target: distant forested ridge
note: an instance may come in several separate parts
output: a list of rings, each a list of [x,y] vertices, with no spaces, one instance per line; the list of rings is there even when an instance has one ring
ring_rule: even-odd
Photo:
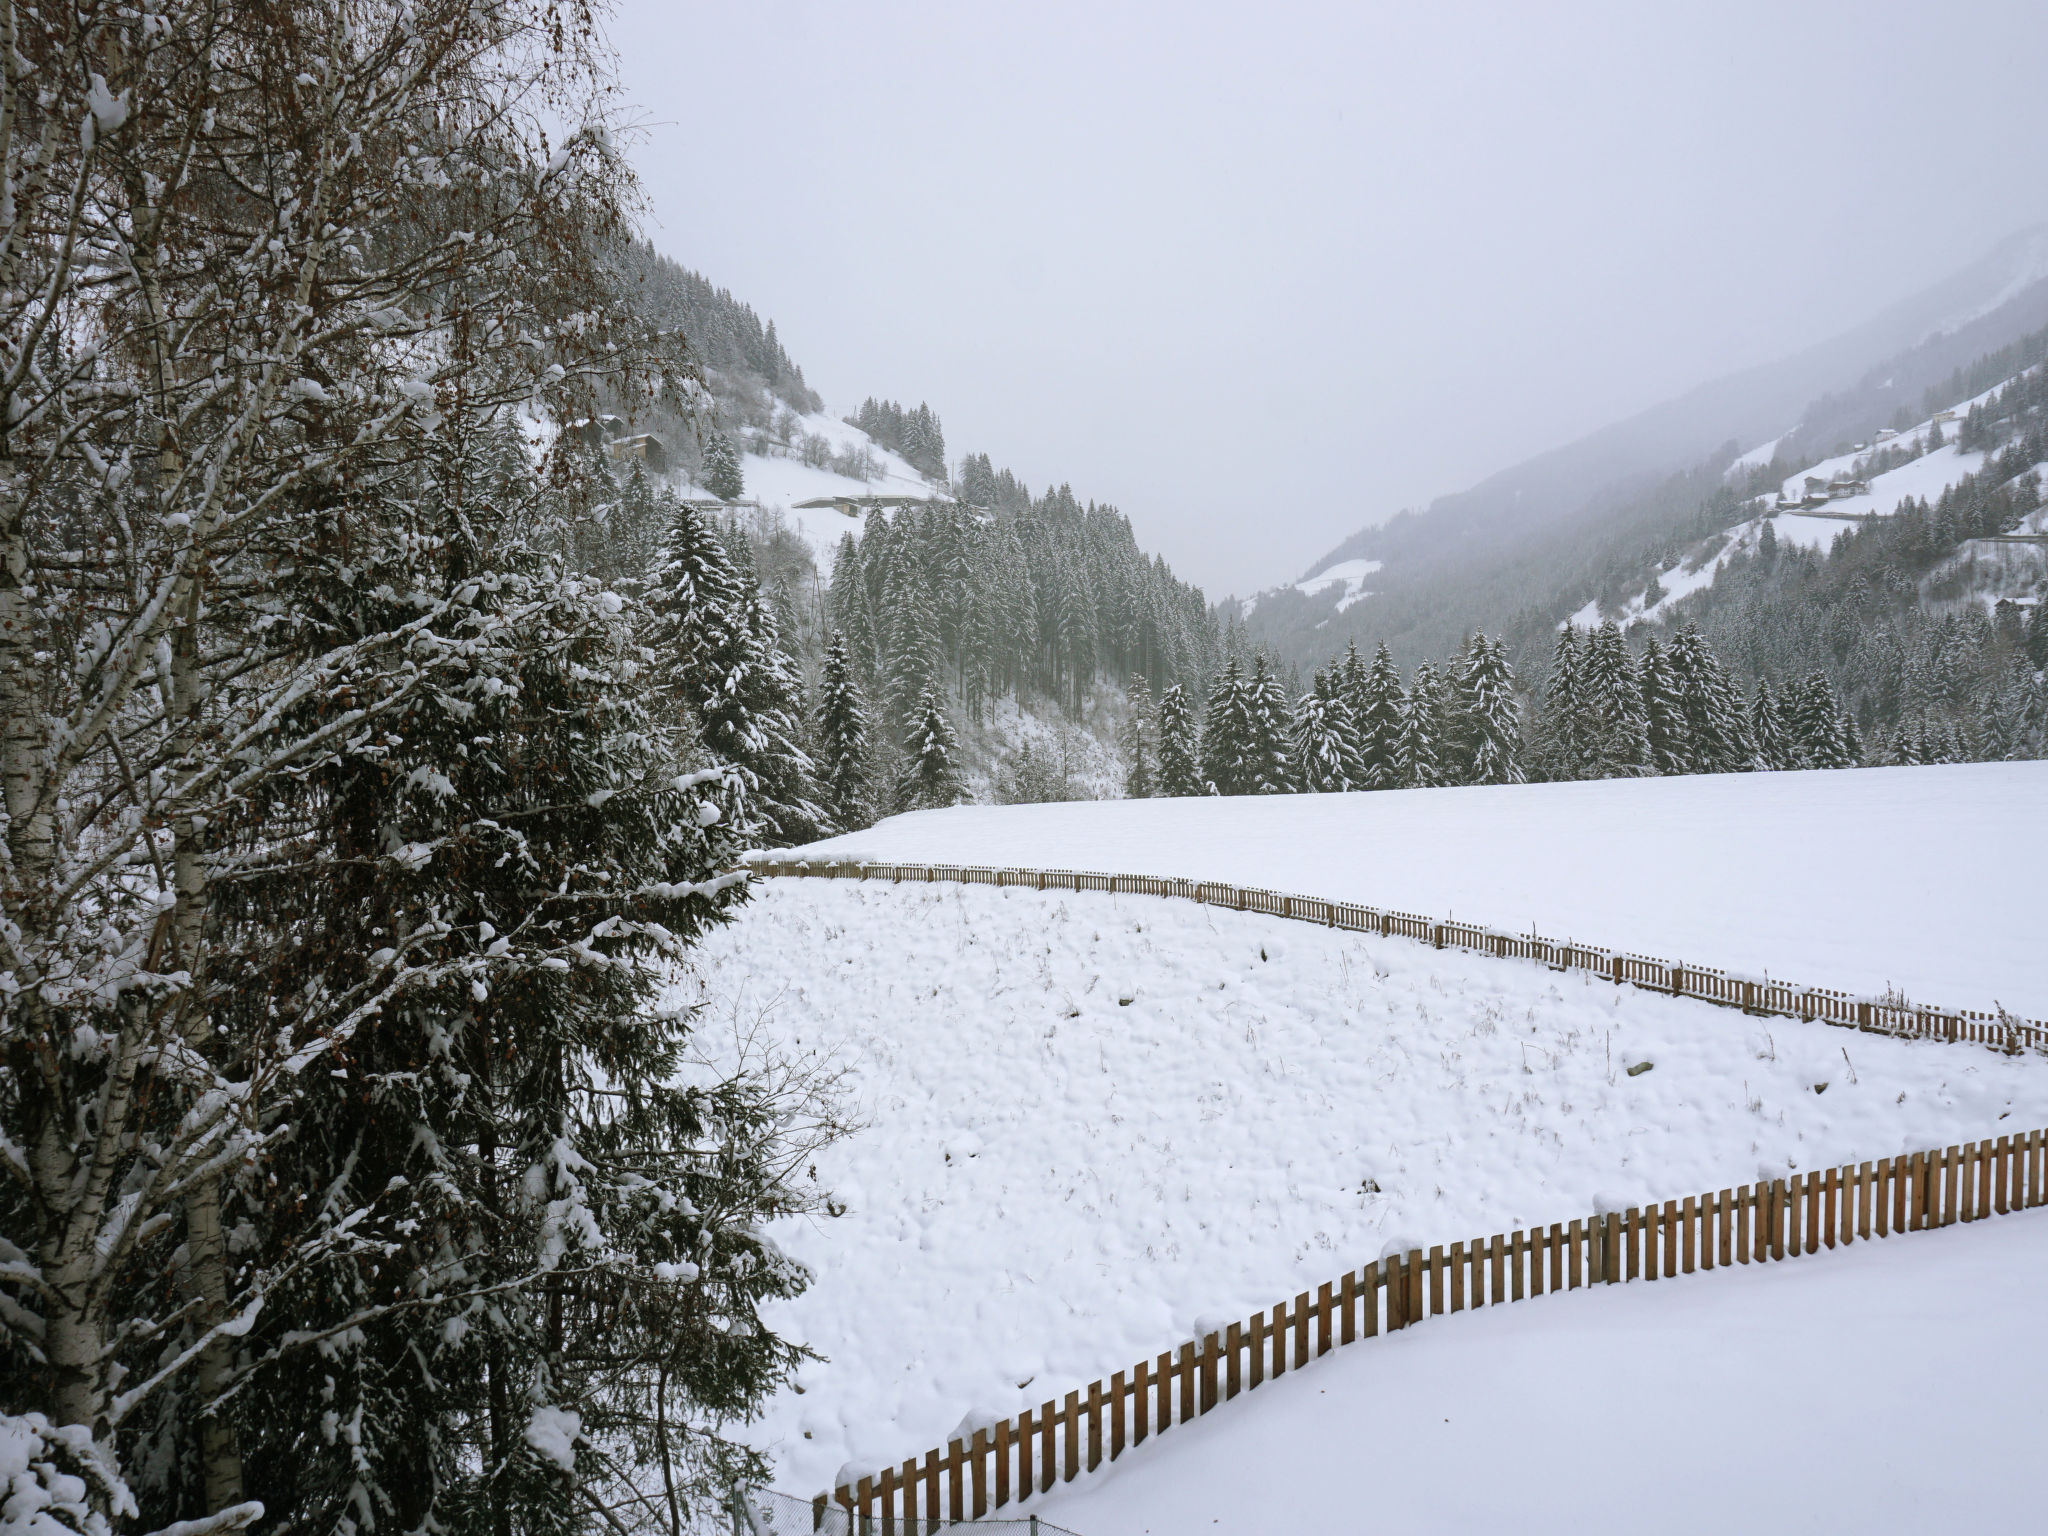
[[[983,455],[969,458],[961,501],[871,514],[861,538],[846,535],[838,552],[826,611],[830,626],[846,639],[860,674],[872,682],[897,726],[904,726],[925,684],[941,683],[976,721],[991,698],[1035,692],[1077,712],[1091,684],[1142,676],[1158,689],[1179,682],[1199,684],[1217,664],[1220,639],[1201,592],[1176,578],[1163,561],[1139,550],[1127,519],[1112,507],[1080,502],[1065,485],[1035,498],[1007,472],[993,473]]]
[[[647,321],[683,333],[722,405],[759,390],[800,413],[818,412],[823,404],[779,340],[773,320],[764,323],[753,308],[699,274],[660,254],[644,241],[632,241],[617,257],[620,279],[628,304]]]

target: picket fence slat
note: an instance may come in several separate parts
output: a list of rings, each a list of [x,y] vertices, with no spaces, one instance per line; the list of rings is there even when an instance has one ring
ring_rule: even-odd
[[[834,1490],[831,1500],[893,1534],[900,1519],[905,1536],[930,1523],[980,1518],[1120,1458],[1129,1449],[1341,1346],[1414,1326],[1439,1315],[1522,1301],[1585,1285],[1654,1281],[1709,1270],[1816,1254],[1842,1245],[2032,1209],[2047,1203],[2048,1130],[2035,1130],[1676,1198],[1641,1207],[1394,1253],[1216,1331],[1009,1418]]]

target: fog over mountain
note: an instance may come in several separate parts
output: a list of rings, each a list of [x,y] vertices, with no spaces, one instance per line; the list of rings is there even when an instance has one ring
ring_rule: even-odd
[[[1697,15],[1634,7],[1104,7],[1051,4],[1004,12],[923,5],[851,8],[774,3],[700,10],[629,4],[614,24],[654,242],[772,315],[830,408],[843,413],[869,394],[941,404],[955,451],[989,451],[1034,484],[1062,479],[1125,510],[1140,541],[1215,595],[1293,579],[1350,533],[1726,377],[1802,354],[1948,278],[2048,214],[2048,194],[2029,162],[2048,120],[2036,79],[2048,15],[2032,4],[1725,6]],[[1775,431],[1841,377],[1827,368],[1756,399],[1757,431]]]

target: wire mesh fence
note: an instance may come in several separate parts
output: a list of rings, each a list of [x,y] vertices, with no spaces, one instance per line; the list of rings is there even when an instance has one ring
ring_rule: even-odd
[[[955,1526],[970,1526],[975,1533],[988,1532],[995,1536],[1078,1536],[1074,1532],[1033,1515],[1020,1518],[985,1518],[957,1521],[888,1514],[862,1516],[842,1506],[822,1499],[810,1501],[764,1490],[746,1493],[734,1501],[734,1536],[935,1536]]]

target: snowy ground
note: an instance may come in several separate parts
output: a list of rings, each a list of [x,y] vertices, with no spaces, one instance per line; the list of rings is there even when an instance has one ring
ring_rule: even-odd
[[[2048,1018],[2048,948],[2041,941],[2038,875],[2048,864],[2048,761],[1229,799],[1171,799],[1015,807],[968,807],[907,815],[800,852],[831,857],[1087,869],[1216,880],[1448,917],[1803,983],[1874,995],[1894,986],[1927,1003]]]
[[[1815,1532],[2031,1532],[2043,1525],[2037,1450],[2048,1429],[2048,1394],[2038,1364],[2048,1353],[2048,1317],[2038,1305],[2039,1276],[2048,1264],[2048,1213],[2035,1212],[1764,1267],[1571,1293],[1454,1318],[1352,1348],[1274,1382],[1054,1493],[1037,1506],[1046,1519],[1093,1536],[1219,1531],[1234,1536],[1347,1536],[1363,1530],[1504,1531],[1590,1536],[1753,1530]]]
[[[2048,1061],[1764,1019],[1510,962],[1155,898],[807,879],[764,880],[736,922],[704,943],[684,993],[705,1003],[700,1040],[752,1038],[839,1061],[866,1129],[820,1157],[816,1173],[844,1214],[778,1227],[777,1239],[816,1270],[817,1286],[772,1320],[825,1354],[753,1431],[777,1461],[776,1487],[803,1495],[939,1443],[972,1411],[1003,1415],[1094,1379],[1190,1336],[1199,1319],[1238,1317],[1399,1246],[1449,1240],[1826,1164],[2048,1123]]]

